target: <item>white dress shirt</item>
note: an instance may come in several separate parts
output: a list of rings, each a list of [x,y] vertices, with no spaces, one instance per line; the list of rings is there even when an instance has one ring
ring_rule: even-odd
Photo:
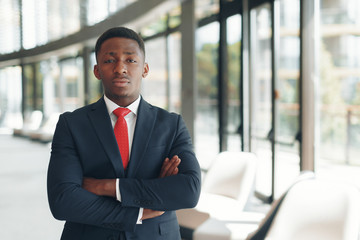
[[[140,102],[141,97],[139,94],[139,97],[133,103],[126,107],[127,108],[131,111],[131,112],[124,117],[127,124],[128,131],[129,145],[129,160],[130,160],[132,145],[137,116],[139,104]],[[117,120],[117,116],[113,113],[114,110],[120,107],[121,106],[119,106],[104,95],[104,99],[111,121],[113,129]],[[116,196],[117,200],[121,202],[121,196],[119,186],[119,179],[116,179]],[[138,218],[137,224],[141,224],[142,223],[141,219],[143,214],[143,208],[140,208]]]

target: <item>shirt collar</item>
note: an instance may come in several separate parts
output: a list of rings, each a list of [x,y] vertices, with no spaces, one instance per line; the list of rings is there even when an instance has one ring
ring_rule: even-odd
[[[108,98],[107,98],[105,94],[104,95],[104,99],[109,115],[116,109],[120,107],[120,106],[115,103]],[[128,106],[125,108],[127,108],[133,113],[136,115],[137,115],[139,105],[141,97],[141,95],[139,95],[139,97],[132,103]]]

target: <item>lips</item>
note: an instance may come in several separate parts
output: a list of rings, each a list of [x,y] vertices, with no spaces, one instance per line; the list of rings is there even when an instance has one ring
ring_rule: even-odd
[[[130,82],[130,80],[125,76],[120,76],[115,78],[114,78],[112,82],[113,82],[113,84],[122,86],[125,85],[129,84]]]

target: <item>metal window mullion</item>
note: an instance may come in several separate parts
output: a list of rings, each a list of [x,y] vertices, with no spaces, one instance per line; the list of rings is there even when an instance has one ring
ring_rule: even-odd
[[[226,16],[223,13],[224,9],[221,1],[220,6],[220,13],[219,17],[220,29],[220,35],[218,53],[219,53],[218,64],[218,70],[219,68],[218,77],[218,109],[219,117],[218,115],[219,123],[219,148],[220,152],[227,150],[227,114],[228,116],[227,109],[227,96],[228,74],[227,47],[227,38],[226,34],[227,30]]]
[[[280,9],[279,4],[280,4],[278,0],[274,0],[271,5],[271,13],[272,19],[271,23],[272,29],[271,43],[272,51],[272,85],[272,124],[271,122],[273,132],[271,141],[272,159],[272,181],[271,202],[274,198],[275,194],[275,173],[276,175],[275,169],[277,153],[276,147],[277,131],[278,118],[277,93],[277,88],[278,76],[277,72],[278,68],[278,63],[280,34],[279,30],[280,26]]]

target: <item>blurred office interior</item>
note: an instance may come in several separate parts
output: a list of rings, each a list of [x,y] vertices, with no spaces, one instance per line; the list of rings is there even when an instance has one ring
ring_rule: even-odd
[[[256,155],[257,164],[251,210],[265,213],[271,203],[282,195],[303,171],[313,171],[317,177],[360,187],[360,1],[352,0],[171,0],[1,0],[0,15],[0,134],[2,142],[39,147],[48,156],[52,135],[58,115],[96,101],[102,96],[102,87],[91,71],[95,63],[94,44],[98,36],[108,28],[116,26],[127,26],[139,32],[145,41],[150,73],[142,82],[142,97],[154,105],[182,114],[193,139],[195,150],[205,177],[214,160],[221,152],[250,152]],[[3,147],[0,153],[1,168],[5,169],[12,160],[10,150],[17,151],[15,147]],[[30,164],[34,160],[29,150],[29,160],[21,164]],[[26,136],[19,139],[13,135]],[[34,122],[30,125],[31,116]],[[0,230],[0,236],[5,230]]]

